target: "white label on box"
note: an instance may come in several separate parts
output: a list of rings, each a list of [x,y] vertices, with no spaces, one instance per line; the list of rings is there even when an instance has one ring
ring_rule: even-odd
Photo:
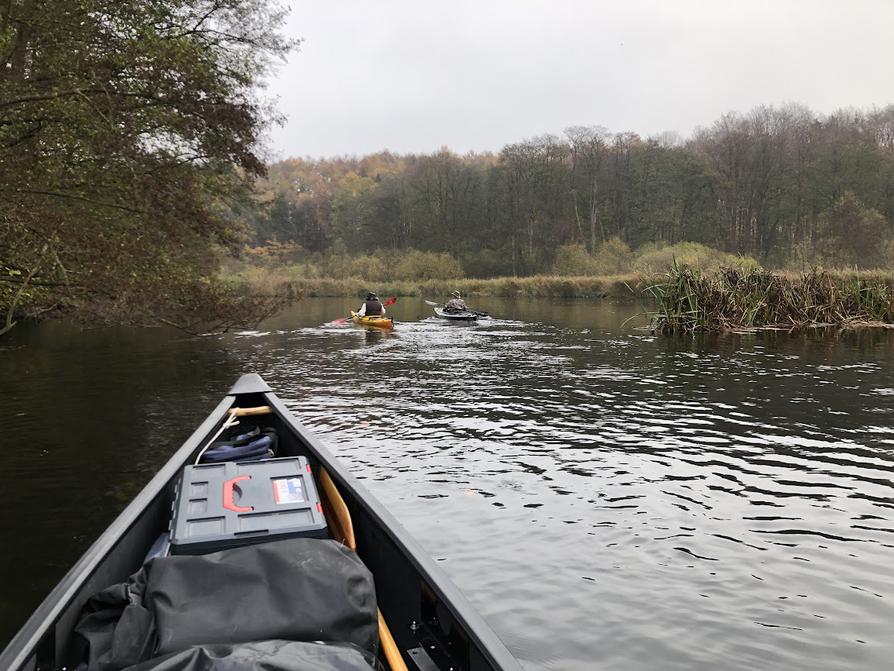
[[[288,477],[288,478],[273,479],[274,496],[276,504],[283,504],[302,503],[306,501],[303,490],[303,485],[301,477]]]

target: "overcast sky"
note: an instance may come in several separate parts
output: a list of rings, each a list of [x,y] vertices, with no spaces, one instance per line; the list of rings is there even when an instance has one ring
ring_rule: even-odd
[[[279,69],[269,88],[288,121],[271,133],[274,157],[361,154],[387,149],[397,152],[431,152],[445,145],[458,152],[498,150],[505,144],[575,125],[601,125],[613,131],[632,130],[645,136],[673,129],[686,136],[697,126],[708,125],[726,110],[746,111],[757,104],[799,101],[824,114],[841,107],[883,106],[894,101],[894,0],[548,0],[292,0],[288,34],[305,39],[300,49]]]

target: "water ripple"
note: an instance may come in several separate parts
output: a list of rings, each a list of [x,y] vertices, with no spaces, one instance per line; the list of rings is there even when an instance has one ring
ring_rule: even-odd
[[[495,314],[513,309],[522,319],[456,327],[431,319],[399,323],[392,335],[323,325],[346,306],[320,300],[257,331],[239,333],[217,341],[229,368],[256,370],[401,520],[455,580],[528,669],[887,669],[894,654],[894,510],[894,336],[853,334],[834,339],[764,334],[676,342],[621,330],[624,310],[607,317],[586,303],[534,307],[520,303],[481,305]]]
[[[314,348],[306,356],[324,362],[312,381],[298,374],[304,357],[267,350],[258,362],[293,399],[295,410],[343,456],[375,483],[374,489],[448,570],[530,669],[652,669],[659,658],[663,668],[883,668],[894,647],[885,624],[894,621],[891,536],[893,423],[862,412],[867,397],[884,398],[893,383],[891,369],[837,342],[834,361],[818,358],[809,343],[775,338],[763,345],[753,336],[745,346],[666,351],[666,342],[636,335],[598,334],[537,323],[505,322],[480,328],[450,329],[434,321],[415,324],[388,342],[388,350]],[[378,380],[351,377],[374,354]],[[379,428],[381,440],[356,434],[357,427]]]

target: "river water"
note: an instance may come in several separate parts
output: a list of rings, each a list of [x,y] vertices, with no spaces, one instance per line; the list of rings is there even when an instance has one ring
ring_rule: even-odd
[[[393,334],[323,325],[352,306],[343,299],[309,299],[253,332],[194,338],[164,329],[107,328],[87,330],[61,323],[24,325],[0,341],[3,504],[0,508],[0,569],[6,581],[0,596],[0,645],[8,639],[50,588],[188,435],[242,372],[257,371],[312,430],[352,469],[450,574],[526,668],[532,671],[594,669],[891,669],[894,650],[894,332],[790,335],[775,332],[672,341],[637,329],[636,306],[580,301],[477,301],[499,318],[470,327],[436,321],[420,299],[401,299],[392,311],[400,322]]]

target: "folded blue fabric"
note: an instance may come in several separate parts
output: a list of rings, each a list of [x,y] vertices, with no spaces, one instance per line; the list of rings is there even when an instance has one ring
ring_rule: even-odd
[[[215,444],[204,453],[201,460],[202,463],[213,463],[236,460],[242,460],[259,457],[266,454],[273,449],[273,438],[267,434],[245,445],[233,445],[224,443],[220,444]]]

